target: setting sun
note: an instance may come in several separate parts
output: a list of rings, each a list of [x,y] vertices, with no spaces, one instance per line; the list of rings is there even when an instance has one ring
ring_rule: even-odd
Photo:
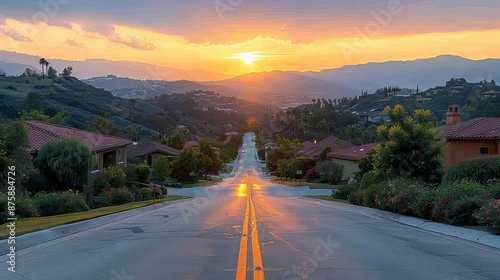
[[[234,58],[242,60],[245,64],[250,65],[255,61],[258,60],[258,59],[255,53],[251,52],[248,52],[244,53],[240,53],[235,55]]]

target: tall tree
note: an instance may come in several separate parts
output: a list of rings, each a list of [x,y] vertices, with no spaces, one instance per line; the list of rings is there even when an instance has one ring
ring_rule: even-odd
[[[385,142],[375,148],[374,163],[374,170],[376,175],[380,177],[388,176],[390,177],[419,178],[431,183],[440,183],[443,172],[443,165],[441,153],[444,141],[434,127],[431,118],[431,112],[428,110],[415,110],[411,117],[407,115],[402,105],[397,105],[393,108],[386,106],[385,111],[388,115],[393,126],[389,128],[384,125],[378,127],[379,134],[387,137]]]
[[[41,58],[40,60],[39,58],[39,63],[41,66],[41,73],[43,78],[45,78],[45,75],[44,68],[46,64],[46,62],[45,58]]]
[[[79,139],[65,139],[45,143],[39,152],[35,161],[35,165],[46,177],[54,188],[61,190],[69,186],[75,190],[83,179],[85,179],[94,163],[95,156],[84,142]]]

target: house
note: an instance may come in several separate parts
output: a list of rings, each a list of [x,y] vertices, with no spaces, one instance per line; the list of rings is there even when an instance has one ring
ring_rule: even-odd
[[[428,102],[432,100],[433,100],[433,98],[429,98],[420,97],[416,98],[416,102],[420,104],[423,104]]]
[[[466,159],[471,159],[479,157],[487,157],[500,155],[500,118],[482,117],[465,121],[461,121],[461,114],[458,105],[454,104],[450,105],[446,115],[447,125],[441,128],[442,135],[446,140],[446,146],[444,149],[443,154],[445,161],[445,167],[448,168],[455,165],[459,162]]]
[[[328,153],[328,158],[332,161],[340,164],[344,166],[345,168],[344,174],[342,180],[348,180],[354,178],[356,172],[360,171],[359,166],[359,161],[363,158],[367,156],[369,152],[373,150],[378,144],[376,143],[368,144],[335,151]]]
[[[164,156],[170,157],[174,158],[180,156],[180,151],[174,148],[155,141],[142,141],[140,142],[134,142],[128,146],[128,152],[130,156],[134,156],[145,160],[146,164],[152,168],[157,158]]]
[[[486,92],[480,94],[480,99],[483,100],[488,98],[492,98],[500,96],[500,92],[496,91],[490,91]]]
[[[96,155],[95,164],[87,181],[92,181],[96,174],[101,173],[106,167],[116,165],[127,166],[127,159],[128,145],[132,144],[131,140],[78,129],[39,121],[24,121],[23,124],[28,136],[29,142],[28,152],[34,156],[36,156],[44,144],[51,141],[72,138],[82,139]]]
[[[342,140],[334,136],[330,136],[316,143],[304,148],[297,153],[300,155],[307,156],[311,157],[318,160],[321,154],[326,147],[330,147],[334,151],[355,147],[352,143]]]
[[[359,116],[361,120],[365,123],[369,122],[376,123],[383,123],[387,120],[389,119],[388,115],[382,110],[373,109],[368,112],[358,113]]]

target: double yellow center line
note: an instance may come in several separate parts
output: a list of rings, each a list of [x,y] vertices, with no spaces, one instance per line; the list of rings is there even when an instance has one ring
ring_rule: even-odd
[[[247,272],[248,240],[251,235],[251,240],[253,272],[253,280],[265,280],[264,269],[262,262],[262,258],[258,236],[257,224],[255,210],[251,195],[251,189],[249,185],[247,185],[247,200],[244,221],[242,229],[242,237],[241,235],[236,275],[236,280],[246,280]],[[249,232],[249,224],[252,224],[250,235]]]

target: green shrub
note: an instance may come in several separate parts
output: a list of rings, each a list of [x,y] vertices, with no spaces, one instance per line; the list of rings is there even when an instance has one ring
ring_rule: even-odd
[[[450,168],[446,173],[443,179],[443,184],[453,184],[453,183],[465,180],[472,180],[484,185],[486,185],[489,180],[500,179],[500,156],[492,158],[479,158],[475,159],[465,160]]]
[[[146,187],[147,188],[143,188],[139,189],[138,196],[141,200],[145,201],[146,200],[152,200],[154,197],[154,192],[152,188]]]
[[[359,189],[355,191],[348,197],[349,202],[356,205],[363,205],[363,191]]]
[[[16,204],[16,209],[15,213],[18,218],[25,218],[36,217],[40,216],[39,210],[33,200],[28,197],[18,197],[15,202]]]
[[[485,225],[493,230],[495,233],[500,234],[500,199],[495,200],[493,199],[485,203],[474,215],[478,223]]]
[[[137,179],[137,181],[145,183],[148,183],[151,175],[151,169],[148,165],[144,164],[140,164],[140,165],[135,166],[135,171]]]
[[[344,166],[338,163],[330,161],[324,161],[326,162],[321,162],[317,163],[315,171],[319,174],[320,178],[320,182],[323,183],[337,184],[341,182],[345,170]]]
[[[451,185],[439,187],[436,191],[436,200],[434,209],[432,214],[431,219],[437,221],[445,221],[447,217],[446,216],[447,211],[450,211],[452,204],[457,203],[454,201],[458,201],[470,197],[480,196],[481,197],[487,197],[488,193],[486,188],[480,184],[476,182],[468,180],[469,181],[462,181]]]
[[[103,174],[104,177],[108,183],[111,187],[120,187],[124,186],[127,179],[126,175],[124,171],[124,168],[120,166],[110,166],[106,168],[105,167]]]
[[[360,188],[362,189],[366,189],[373,185],[377,184],[378,181],[377,178],[376,174],[372,171],[371,171],[364,174],[360,181]]]
[[[69,213],[87,211],[91,209],[84,203],[84,195],[71,191],[65,192],[54,192],[46,194],[47,193],[38,193],[33,199],[36,205],[41,216],[49,216]]]
[[[381,183],[377,183],[379,184],[374,184],[363,190],[363,205],[374,208],[379,208],[381,207],[377,207],[377,203],[375,200],[376,196],[384,189],[386,185]]]
[[[348,200],[349,196],[352,195],[353,192],[359,188],[357,185],[353,185],[343,184],[339,186],[337,191],[332,191],[332,197],[337,199]]]
[[[500,181],[496,180],[488,182],[486,189],[489,195],[490,195],[495,199],[500,199]]]
[[[119,205],[132,202],[134,201],[134,196],[132,192],[126,187],[115,188],[111,187],[106,193],[108,197],[108,203],[111,205]]]
[[[420,217],[426,219],[431,219],[436,203],[439,198],[437,189],[428,189],[424,191],[418,196],[416,203],[414,205],[414,212]]]
[[[137,181],[136,165],[128,165],[124,170],[126,175],[127,181]]]

